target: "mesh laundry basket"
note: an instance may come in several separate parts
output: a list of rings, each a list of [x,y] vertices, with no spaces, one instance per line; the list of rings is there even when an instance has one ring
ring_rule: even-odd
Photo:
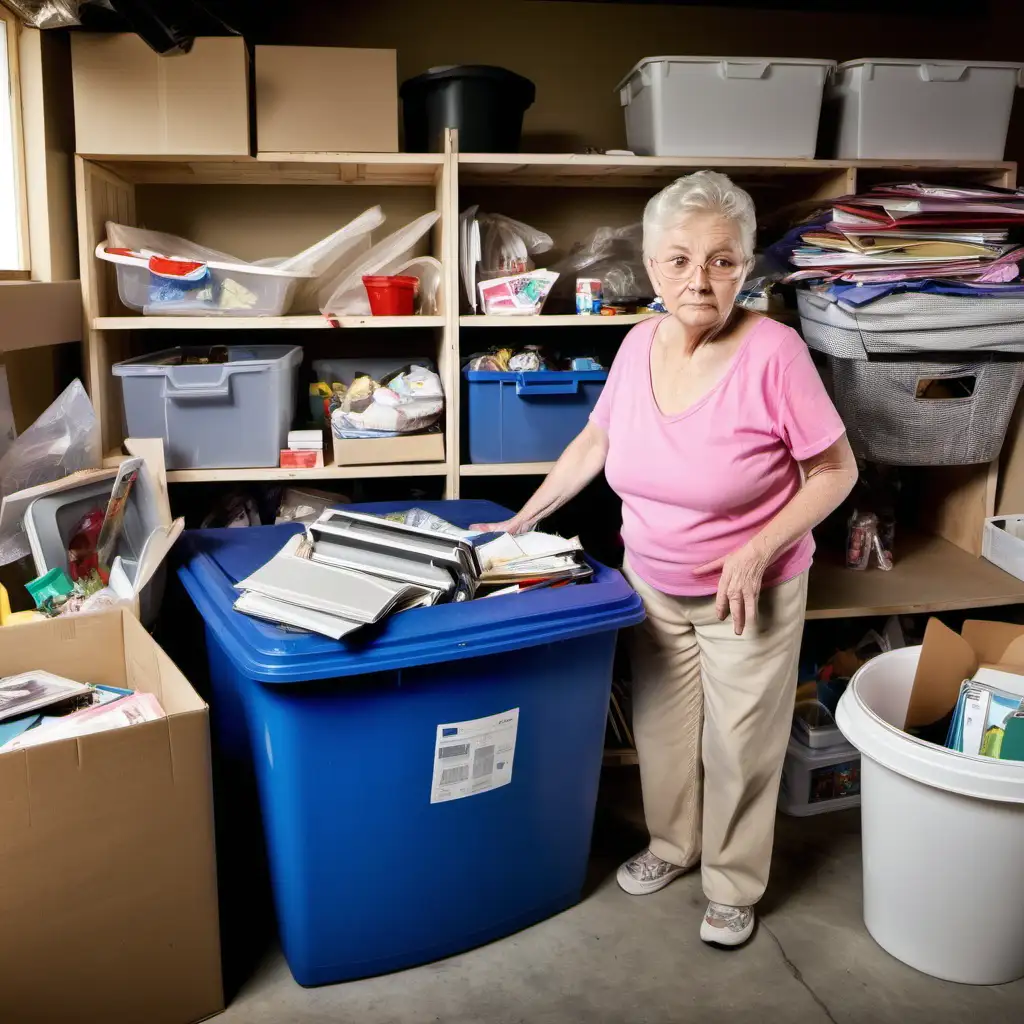
[[[884,464],[914,466],[978,464],[997,458],[1024,378],[1024,361],[1008,359],[956,362],[844,359],[830,358],[836,406],[846,425],[853,448],[868,460]],[[924,397],[921,393],[927,382],[949,382],[949,391],[968,390],[963,385],[973,383],[973,389],[962,397]]]

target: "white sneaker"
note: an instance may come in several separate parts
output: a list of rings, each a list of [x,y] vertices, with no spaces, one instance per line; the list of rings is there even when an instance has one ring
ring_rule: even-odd
[[[710,901],[700,931],[700,938],[706,943],[726,947],[735,947],[744,944],[753,934],[755,917],[753,907],[748,906],[734,907]]]
[[[687,869],[663,860],[652,853],[648,848],[628,860],[619,867],[616,877],[619,886],[629,895],[643,895],[652,893],[664,888]]]

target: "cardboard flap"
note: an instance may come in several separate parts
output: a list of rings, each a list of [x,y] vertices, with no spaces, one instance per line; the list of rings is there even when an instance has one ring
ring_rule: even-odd
[[[938,722],[953,709],[958,698],[961,683],[972,676],[978,667],[977,655],[968,640],[947,627],[937,619],[931,618],[928,622],[908,706],[904,729],[925,727]]]
[[[978,663],[993,666],[1005,666],[1024,667],[1024,626],[1003,622],[975,620],[966,620],[963,626],[962,635],[974,650]]]

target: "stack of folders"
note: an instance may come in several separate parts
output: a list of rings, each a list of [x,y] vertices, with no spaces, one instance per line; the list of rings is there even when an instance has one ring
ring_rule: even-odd
[[[962,683],[946,742],[946,748],[960,753],[985,756],[1003,760],[1024,760],[1024,698],[1019,694],[976,680],[966,680]]]
[[[400,611],[456,602],[558,582],[573,582],[591,575],[593,570],[583,561],[578,542],[536,533],[521,538],[478,536],[455,530],[445,532],[345,510],[327,510],[301,534],[295,534],[275,556],[254,573],[235,585],[241,592],[234,609],[262,620],[339,639]]]

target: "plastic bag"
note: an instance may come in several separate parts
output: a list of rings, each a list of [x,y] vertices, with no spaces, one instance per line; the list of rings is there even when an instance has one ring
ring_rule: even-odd
[[[643,258],[642,247],[643,236],[642,225],[638,223],[621,228],[600,227],[584,240],[576,243],[565,257],[550,268],[563,276],[563,286],[560,291],[575,290],[575,277],[599,278],[602,282],[604,299],[609,301],[646,298],[654,294]]]
[[[408,253],[439,219],[440,215],[436,210],[420,217],[389,235],[369,249],[362,258],[351,263],[339,277],[330,294],[319,308],[325,316],[370,315],[369,301],[362,280],[363,275],[386,275],[394,273],[396,269],[409,259]]]
[[[408,261],[395,269],[393,274],[415,276],[419,282],[416,294],[416,312],[421,315],[437,315],[439,308],[438,299],[442,272],[441,262],[431,256],[422,256]]]
[[[99,427],[92,405],[81,382],[76,379],[21,436],[15,440],[0,460],[0,498],[18,491],[56,480],[81,470],[100,467],[102,454]],[[7,535],[0,537],[0,566],[29,555],[30,547],[19,522]]]
[[[82,4],[81,0],[5,0],[6,4],[28,26],[38,29],[49,29],[80,25],[79,9]]]
[[[426,430],[437,422],[444,408],[444,398],[440,378],[437,373],[423,366],[414,364],[378,383],[367,377],[357,378],[344,396],[339,406],[331,414],[332,431],[337,438],[389,436]]]
[[[471,206],[460,215],[460,272],[466,294],[473,309],[477,309],[477,285],[479,281],[522,274],[536,269],[532,256],[551,250],[554,242],[550,236],[526,224],[500,214],[481,213],[478,206]]]

